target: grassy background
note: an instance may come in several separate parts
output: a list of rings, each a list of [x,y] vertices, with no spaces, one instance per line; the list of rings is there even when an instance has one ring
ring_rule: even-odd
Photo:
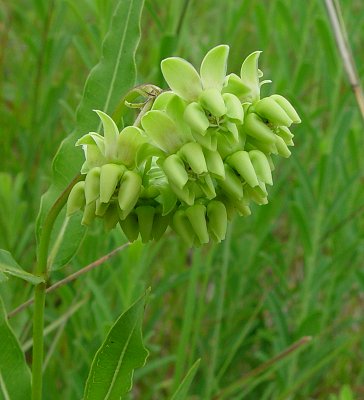
[[[47,336],[45,399],[80,399],[93,355],[115,318],[148,286],[153,287],[145,318],[144,337],[151,354],[146,367],[136,372],[132,399],[166,399],[196,359],[202,360],[191,390],[191,399],[278,399],[339,399],[364,399],[364,321],[363,306],[364,284],[363,256],[364,251],[363,124],[352,93],[345,77],[322,1],[314,0],[228,1],[204,0],[181,1],[147,0],[142,21],[142,39],[138,54],[138,81],[162,84],[158,61],[168,55],[180,55],[198,65],[205,52],[214,45],[224,43],[231,45],[229,70],[237,72],[244,57],[256,49],[264,50],[259,66],[274,84],[264,86],[264,94],[281,93],[292,101],[304,122],[294,130],[296,147],[290,160],[277,161],[269,205],[253,208],[253,216],[235,220],[224,244],[190,251],[171,233],[157,244],[134,244],[101,267],[48,297],[46,314]],[[23,267],[32,270],[35,255],[34,224],[40,197],[49,185],[51,160],[63,138],[73,129],[75,111],[89,70],[98,61],[101,43],[112,15],[113,1],[19,1],[0,3],[0,122],[0,247],[10,250]],[[88,234],[72,264],[54,273],[52,279],[56,281],[110,251],[125,241],[118,230],[106,236],[98,225]],[[364,77],[363,33],[364,29],[364,3],[359,0],[341,0],[341,7],[360,76]],[[8,311],[31,296],[31,289],[18,281],[0,287]],[[26,310],[10,321],[30,357],[31,310]],[[272,362],[262,371],[257,368],[308,334],[313,340],[281,360]]]

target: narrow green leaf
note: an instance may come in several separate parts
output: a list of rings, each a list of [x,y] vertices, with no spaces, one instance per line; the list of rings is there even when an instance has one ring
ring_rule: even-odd
[[[43,195],[39,212],[36,231],[38,239],[45,216],[56,199],[74,177],[80,171],[83,160],[83,153],[80,148],[75,148],[75,144],[80,137],[91,131],[99,132],[101,127],[99,116],[92,110],[97,109],[111,115],[121,98],[135,83],[136,72],[135,59],[135,53],[140,39],[140,21],[144,0],[118,0],[110,27],[103,44],[101,60],[91,71],[86,82],[82,98],[77,111],[77,121],[75,130],[63,141],[53,161],[53,172],[51,185],[47,192]],[[73,251],[79,247],[75,245],[68,248]],[[80,242],[84,234],[81,234],[76,240]],[[72,241],[75,241],[74,235],[70,235]],[[68,235],[64,237],[64,241],[68,241]],[[64,259],[71,258],[64,255]]]
[[[0,248],[0,282],[6,280],[6,275],[11,275],[22,279],[36,285],[44,281],[44,279],[40,277],[34,275],[23,270],[17,263],[9,252]]]
[[[0,299],[0,398],[15,400],[31,399],[31,379],[30,372],[26,363],[25,358],[18,341],[7,321],[6,311],[1,296]]]
[[[132,388],[132,377],[135,368],[142,367],[145,363],[149,353],[143,344],[141,330],[144,308],[148,291],[138,299],[131,307],[120,316],[110,330],[104,342],[97,352],[93,360],[88,378],[86,384],[84,396],[84,400],[119,400]]]
[[[194,378],[200,363],[201,359],[198,359],[192,366],[183,380],[173,395],[171,399],[172,400],[185,400],[187,397],[190,386]]]

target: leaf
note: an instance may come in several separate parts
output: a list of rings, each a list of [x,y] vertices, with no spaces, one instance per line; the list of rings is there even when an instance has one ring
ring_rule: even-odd
[[[43,278],[36,276],[23,270],[14,259],[10,253],[6,250],[0,249],[0,282],[6,280],[6,275],[11,275],[22,279],[36,285],[42,282],[45,282]]]
[[[30,372],[26,363],[25,358],[18,341],[7,321],[6,311],[1,296],[0,299],[0,398],[15,400],[31,399],[31,377]]]
[[[188,391],[198,369],[201,359],[198,359],[193,365],[190,369],[185,377],[181,383],[178,387],[176,391],[173,395],[171,399],[172,400],[185,400],[188,394]]]
[[[37,220],[36,233],[39,240],[44,219],[52,205],[60,194],[80,170],[84,160],[83,151],[79,148],[75,148],[75,144],[80,137],[91,131],[99,132],[101,127],[99,116],[92,110],[97,109],[111,115],[120,99],[135,83],[136,74],[135,55],[140,36],[140,21],[144,0],[118,0],[109,30],[102,45],[102,56],[100,62],[92,69],[86,82],[82,98],[77,110],[77,120],[75,129],[62,143],[53,161],[52,170],[53,170],[51,186],[42,197],[40,209]],[[71,240],[74,244],[68,247],[72,253],[67,257],[64,253],[62,258],[69,260],[77,249],[84,235],[85,230],[76,240],[73,234],[63,236],[64,243]]]
[[[135,368],[142,367],[145,363],[149,353],[143,344],[141,329],[144,308],[148,291],[138,299],[131,307],[120,316],[110,330],[104,342],[97,352],[93,360],[86,384],[84,396],[84,400],[119,400],[131,389],[133,372]]]

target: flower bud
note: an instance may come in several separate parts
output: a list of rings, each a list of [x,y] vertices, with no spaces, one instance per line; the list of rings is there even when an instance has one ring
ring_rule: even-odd
[[[90,226],[95,218],[96,201],[93,201],[93,202],[86,204],[85,208],[84,209],[83,216],[81,222],[82,225],[86,226]]]
[[[258,150],[253,150],[248,153],[257,176],[261,181],[270,185],[273,185],[272,176],[270,167],[269,162],[267,158],[264,153]]]
[[[246,133],[259,141],[264,142],[268,144],[275,143],[275,136],[271,129],[265,124],[257,114],[253,113],[249,113],[245,118],[244,128]]]
[[[280,105],[293,122],[294,123],[301,123],[301,120],[298,114],[290,102],[284,97],[280,95],[276,94],[273,95],[269,97],[273,98],[273,99]]]
[[[71,191],[68,197],[67,204],[67,215],[68,217],[72,215],[76,212],[81,209],[85,206],[85,183],[84,181],[80,181],[75,184],[71,190]]]
[[[244,151],[238,151],[233,154],[226,159],[227,164],[229,164],[251,187],[255,187],[259,184],[257,176],[248,152]]]
[[[172,227],[175,231],[178,235],[179,234],[189,247],[193,245],[195,238],[195,234],[191,224],[186,215],[185,211],[181,209],[178,209],[174,214],[172,220]]]
[[[140,206],[135,209],[135,212],[137,216],[140,234],[141,234],[142,242],[146,243],[151,239],[153,223],[155,212],[155,211],[154,207],[150,206]]]
[[[242,200],[244,195],[243,191],[243,187],[242,183],[240,179],[230,167],[226,164],[225,165],[225,180],[219,180],[219,186],[225,191],[227,195],[236,199],[237,200]]]
[[[85,192],[86,204],[89,204],[98,198],[100,194],[100,174],[101,168],[99,167],[95,167],[89,171],[86,176],[85,181]]]
[[[284,110],[275,100],[270,97],[267,97],[258,101],[254,106],[255,112],[272,123],[276,125],[281,125],[289,127],[292,123],[292,120],[287,114]]]
[[[167,177],[169,182],[173,184],[181,190],[186,184],[188,180],[188,175],[185,169],[184,163],[177,154],[172,154],[164,160],[163,165],[163,170]]]
[[[209,243],[209,237],[207,229],[206,216],[206,207],[201,204],[196,204],[187,208],[185,212],[190,223],[193,229],[201,244]]]
[[[195,132],[201,135],[204,135],[210,124],[208,119],[201,105],[196,102],[191,102],[186,108],[184,112],[184,119],[188,125],[189,125],[193,132]]]
[[[205,90],[200,94],[199,101],[202,107],[210,112],[213,116],[218,117],[222,117],[226,113],[227,109],[222,96],[221,91],[215,88],[210,88]]]
[[[126,171],[123,176],[121,181],[119,190],[118,195],[118,202],[120,209],[120,218],[123,219],[127,216],[134,207],[138,199],[141,189],[142,180],[139,174],[135,172],[131,171]]]
[[[125,171],[125,167],[121,165],[114,164],[106,164],[101,167],[100,172],[100,201],[103,203],[108,203],[113,195],[118,184],[121,178]]]
[[[200,175],[207,173],[207,167],[203,151],[202,150],[201,145],[195,142],[189,142],[182,146],[178,154],[182,157],[191,168],[195,174]]]
[[[119,220],[119,223],[123,231],[129,242],[133,242],[138,238],[139,234],[139,228],[137,215],[134,213],[130,213],[125,219],[121,220]]]
[[[214,200],[208,203],[207,208],[207,227],[211,237],[214,241],[218,243],[225,239],[227,227],[227,213],[226,208],[222,202]]]

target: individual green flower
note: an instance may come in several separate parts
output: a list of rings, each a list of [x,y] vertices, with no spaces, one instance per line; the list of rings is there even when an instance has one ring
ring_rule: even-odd
[[[206,55],[202,61],[199,74],[191,64],[182,58],[174,57],[168,58],[162,61],[161,67],[164,77],[171,89],[187,103],[184,113],[184,118],[191,128],[192,133],[197,141],[205,146],[210,146],[212,150],[216,144],[214,137],[218,131],[225,134],[229,140],[238,140],[238,126],[243,123],[244,116],[243,109],[239,100],[233,93],[222,93],[225,80],[229,50],[228,45],[219,45],[210,50]]]
[[[83,224],[90,225],[95,217],[100,217],[104,218],[106,229],[115,225],[109,221],[117,221],[116,217],[123,219],[131,212],[138,200],[142,187],[142,180],[136,164],[137,154],[142,145],[147,144],[147,139],[142,130],[133,126],[126,127],[120,133],[114,121],[106,114],[100,111],[96,111],[102,122],[105,136],[92,132],[80,138],[75,145],[82,146],[85,154],[85,161],[80,172],[86,175],[85,181],[76,185],[72,190],[69,197],[67,214],[71,215],[79,209],[84,210]]]
[[[183,114],[185,106],[185,102],[178,95],[167,92],[160,95],[157,99],[152,110],[146,113],[142,118],[141,123],[152,144],[161,149],[163,153],[159,158],[158,163],[164,172],[173,191],[175,192],[179,199],[191,206],[201,193],[201,195],[211,199],[216,195],[211,176],[219,176],[223,177],[224,173],[222,160],[218,152],[205,148],[195,141],[191,133],[191,129],[184,119]]]

